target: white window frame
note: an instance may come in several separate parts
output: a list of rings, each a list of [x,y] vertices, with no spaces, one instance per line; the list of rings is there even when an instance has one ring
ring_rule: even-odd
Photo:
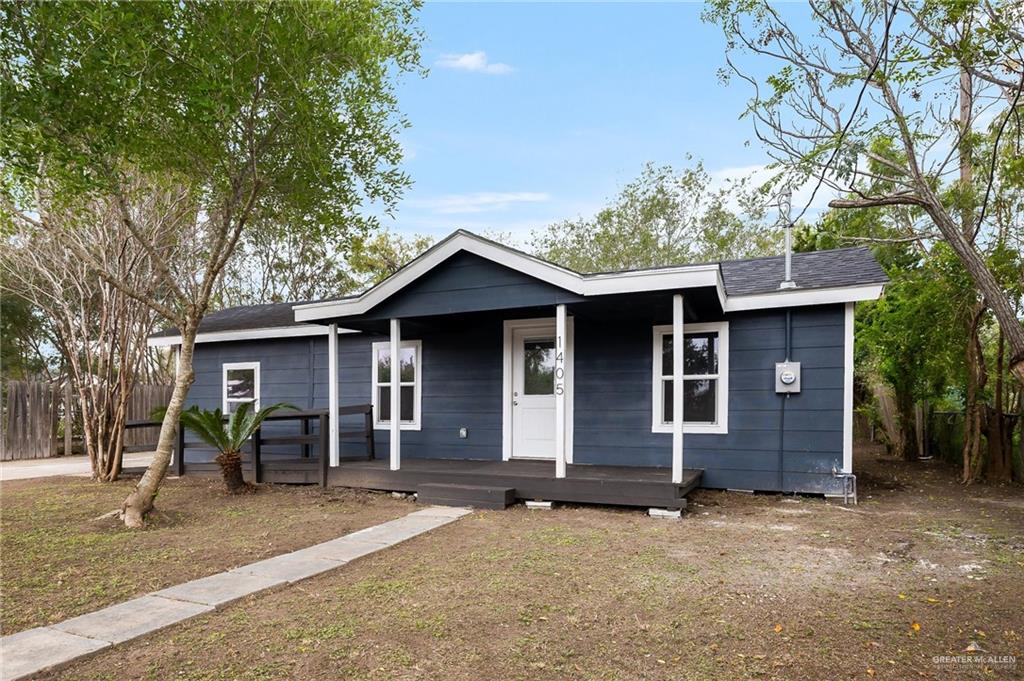
[[[418,340],[401,340],[400,348],[413,348],[415,353],[414,402],[414,418],[412,423],[400,422],[400,430],[419,431],[421,427],[422,364],[422,342]],[[371,402],[373,410],[374,429],[379,430],[390,430],[390,421],[381,421],[379,417],[378,388],[387,384],[379,383],[377,371],[379,350],[390,350],[390,340],[372,343],[371,370]],[[410,382],[401,382],[399,386],[408,386]]]
[[[716,390],[716,422],[707,423],[687,422],[684,415],[684,433],[728,434],[728,387],[729,365],[729,325],[727,321],[703,323],[689,323],[684,325],[684,335],[711,332],[718,332],[718,374],[684,374],[684,380],[716,379],[717,383]],[[664,377],[662,373],[662,348],[664,335],[672,336],[672,325],[653,326],[652,365],[652,433],[672,433],[672,424],[662,422],[663,409],[661,383]]]
[[[260,362],[237,362],[222,364],[222,411],[225,415],[229,413],[229,401],[235,403],[251,402],[254,406],[254,409],[258,411],[260,407],[261,386],[260,367]],[[254,395],[253,399],[245,398],[228,398],[228,371],[233,370],[248,370],[250,369],[254,371]]]

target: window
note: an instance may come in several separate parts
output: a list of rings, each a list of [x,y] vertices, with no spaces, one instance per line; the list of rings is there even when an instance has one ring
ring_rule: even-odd
[[[528,395],[550,395],[554,394],[556,354],[554,338],[528,339],[524,341],[524,379],[523,394]]]
[[[728,322],[689,324],[684,325],[684,431],[690,433],[726,433],[728,410]],[[673,416],[673,356],[675,345],[671,326],[656,326],[654,330],[653,365],[653,432],[671,432]]]
[[[229,363],[223,364],[223,392],[222,411],[226,414],[233,413],[239,403],[251,403],[254,409],[259,409],[260,389],[260,362],[247,362],[245,363]]]
[[[404,430],[420,430],[421,370],[421,341],[402,341],[400,345],[400,407],[399,412],[400,428]],[[375,426],[379,428],[389,428],[391,421],[391,389],[390,385],[392,364],[391,359],[390,342],[378,342],[373,344],[372,402],[374,409]]]

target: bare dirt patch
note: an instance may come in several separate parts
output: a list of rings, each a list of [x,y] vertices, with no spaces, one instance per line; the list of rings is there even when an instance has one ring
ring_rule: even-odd
[[[861,505],[852,510],[815,498],[700,491],[682,522],[652,520],[640,511],[574,506],[541,513],[521,509],[479,513],[296,586],[260,596],[97,656],[58,675],[70,679],[287,679],[733,679],[1010,678],[1024,673],[1024,602],[1022,598],[1024,513],[1013,504],[986,503],[1022,499],[1020,487],[964,489],[955,482],[952,472],[935,464],[906,464],[860,455],[857,469],[871,472],[861,490]],[[950,671],[936,666],[933,656],[960,654],[973,642],[992,655],[1017,655],[1018,670],[976,665]]]
[[[4,635],[35,626],[52,623],[151,591],[333,538],[416,510],[411,503],[386,496],[345,490],[322,491],[311,487],[262,486],[257,493],[230,497],[219,490],[219,481],[200,478],[166,480],[157,502],[157,510],[144,531],[127,530],[117,519],[95,520],[98,516],[118,507],[135,481],[127,480],[108,485],[79,478],[50,478],[5,482],[0,485],[0,593],[3,605],[0,626]]]

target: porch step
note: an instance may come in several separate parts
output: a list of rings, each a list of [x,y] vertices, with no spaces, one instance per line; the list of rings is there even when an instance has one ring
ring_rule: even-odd
[[[475,508],[494,509],[503,509],[515,502],[515,488],[495,486],[485,486],[458,484],[427,483],[416,486],[417,501],[424,504],[454,506],[470,506]]]

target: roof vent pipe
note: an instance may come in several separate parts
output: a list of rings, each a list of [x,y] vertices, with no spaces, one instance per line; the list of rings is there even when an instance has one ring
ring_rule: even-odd
[[[780,289],[789,289],[796,288],[796,284],[792,278],[791,266],[792,256],[792,231],[793,225],[790,218],[792,194],[791,188],[787,187],[780,197],[779,210],[779,217],[783,224],[783,228],[785,231],[785,275],[784,279],[779,286]]]

